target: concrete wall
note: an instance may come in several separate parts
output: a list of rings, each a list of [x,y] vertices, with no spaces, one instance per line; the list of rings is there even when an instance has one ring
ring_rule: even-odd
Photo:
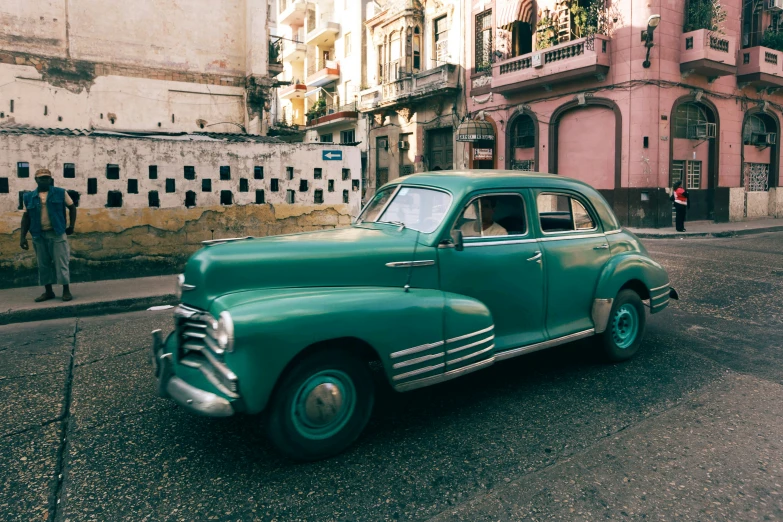
[[[203,240],[225,237],[274,235],[347,225],[360,209],[361,179],[360,152],[354,147],[329,146],[343,151],[343,161],[322,161],[323,146],[311,144],[232,143],[221,141],[184,141],[98,137],[0,135],[0,177],[8,180],[9,193],[0,193],[0,287],[36,284],[35,256],[18,248],[22,211],[18,209],[18,192],[36,188],[32,174],[37,168],[46,167],[53,171],[56,185],[80,193],[76,234],[71,237],[73,279],[78,281],[175,272]],[[106,208],[109,190],[122,192],[122,208]],[[30,178],[18,178],[16,166],[19,161],[30,162]],[[108,163],[120,165],[120,180],[108,180],[106,167]],[[76,174],[74,179],[63,178],[63,163],[75,163]],[[158,190],[160,208],[149,208],[148,192]],[[219,193],[224,190],[232,191],[233,205],[221,205]],[[196,192],[196,207],[185,208],[185,198],[188,191]],[[98,194],[87,194],[88,178],[97,179]],[[195,180],[184,179],[185,165],[195,167]],[[220,166],[229,166],[231,179],[220,181]],[[130,194],[128,183],[131,178],[138,181],[138,194]],[[256,190],[264,190],[265,204],[256,204]],[[174,179],[175,192],[166,193],[166,179]],[[263,179],[254,179],[255,166],[263,166]],[[294,205],[286,204],[287,190],[294,191]],[[149,165],[157,165],[157,179],[150,179]],[[315,204],[315,190],[322,190],[323,204]],[[279,192],[271,192],[272,179],[279,179]],[[201,190],[204,179],[212,180],[210,191]],[[241,179],[247,179],[248,192],[240,191]],[[314,179],[314,168],[322,168],[321,179]],[[293,179],[288,179],[286,167],[293,167]],[[307,190],[301,191],[300,180],[307,180]],[[343,169],[349,169],[348,179],[343,180]],[[334,190],[329,192],[330,179]]]
[[[268,75],[267,0],[228,0],[217,2],[209,0],[136,0],[129,2],[114,0],[13,0],[0,3],[0,118],[0,125],[11,123],[40,127],[194,131],[210,125],[209,130],[218,132],[261,131],[266,92],[271,81]],[[10,111],[11,99],[16,106]]]

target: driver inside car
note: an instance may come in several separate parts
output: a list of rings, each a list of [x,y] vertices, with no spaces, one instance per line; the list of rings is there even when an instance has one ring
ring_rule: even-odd
[[[481,222],[481,230],[479,230],[478,220],[469,221],[463,224],[460,228],[464,237],[477,237],[504,236],[509,234],[506,229],[494,221],[495,208],[497,204],[496,199],[491,197],[484,197],[479,199]]]

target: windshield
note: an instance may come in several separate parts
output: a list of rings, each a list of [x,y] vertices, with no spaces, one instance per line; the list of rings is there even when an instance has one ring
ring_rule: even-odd
[[[377,193],[366,207],[359,217],[357,223],[365,222],[390,223],[401,225],[425,233],[432,233],[442,222],[451,202],[451,195],[443,191],[425,188],[415,187],[390,187]]]

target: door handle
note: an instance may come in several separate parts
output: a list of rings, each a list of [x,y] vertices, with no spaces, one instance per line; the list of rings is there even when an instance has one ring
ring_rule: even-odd
[[[532,257],[527,259],[527,261],[539,261],[542,257],[542,253],[539,251],[537,251],[535,255]]]
[[[598,250],[607,249],[609,248],[609,245],[607,244],[602,244],[602,245],[594,247],[594,250]]]

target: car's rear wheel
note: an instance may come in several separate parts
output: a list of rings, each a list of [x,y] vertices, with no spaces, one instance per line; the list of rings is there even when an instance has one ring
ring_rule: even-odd
[[[298,362],[282,379],[269,405],[267,417],[267,432],[274,445],[285,455],[296,460],[318,460],[340,453],[353,443],[359,436],[368,422],[374,402],[374,385],[367,363],[347,351],[331,349],[315,353]]]
[[[613,304],[606,329],[598,338],[599,345],[607,359],[614,362],[624,361],[633,357],[638,351],[642,341],[646,325],[646,316],[643,303],[640,297],[635,291],[626,289],[619,292]]]

